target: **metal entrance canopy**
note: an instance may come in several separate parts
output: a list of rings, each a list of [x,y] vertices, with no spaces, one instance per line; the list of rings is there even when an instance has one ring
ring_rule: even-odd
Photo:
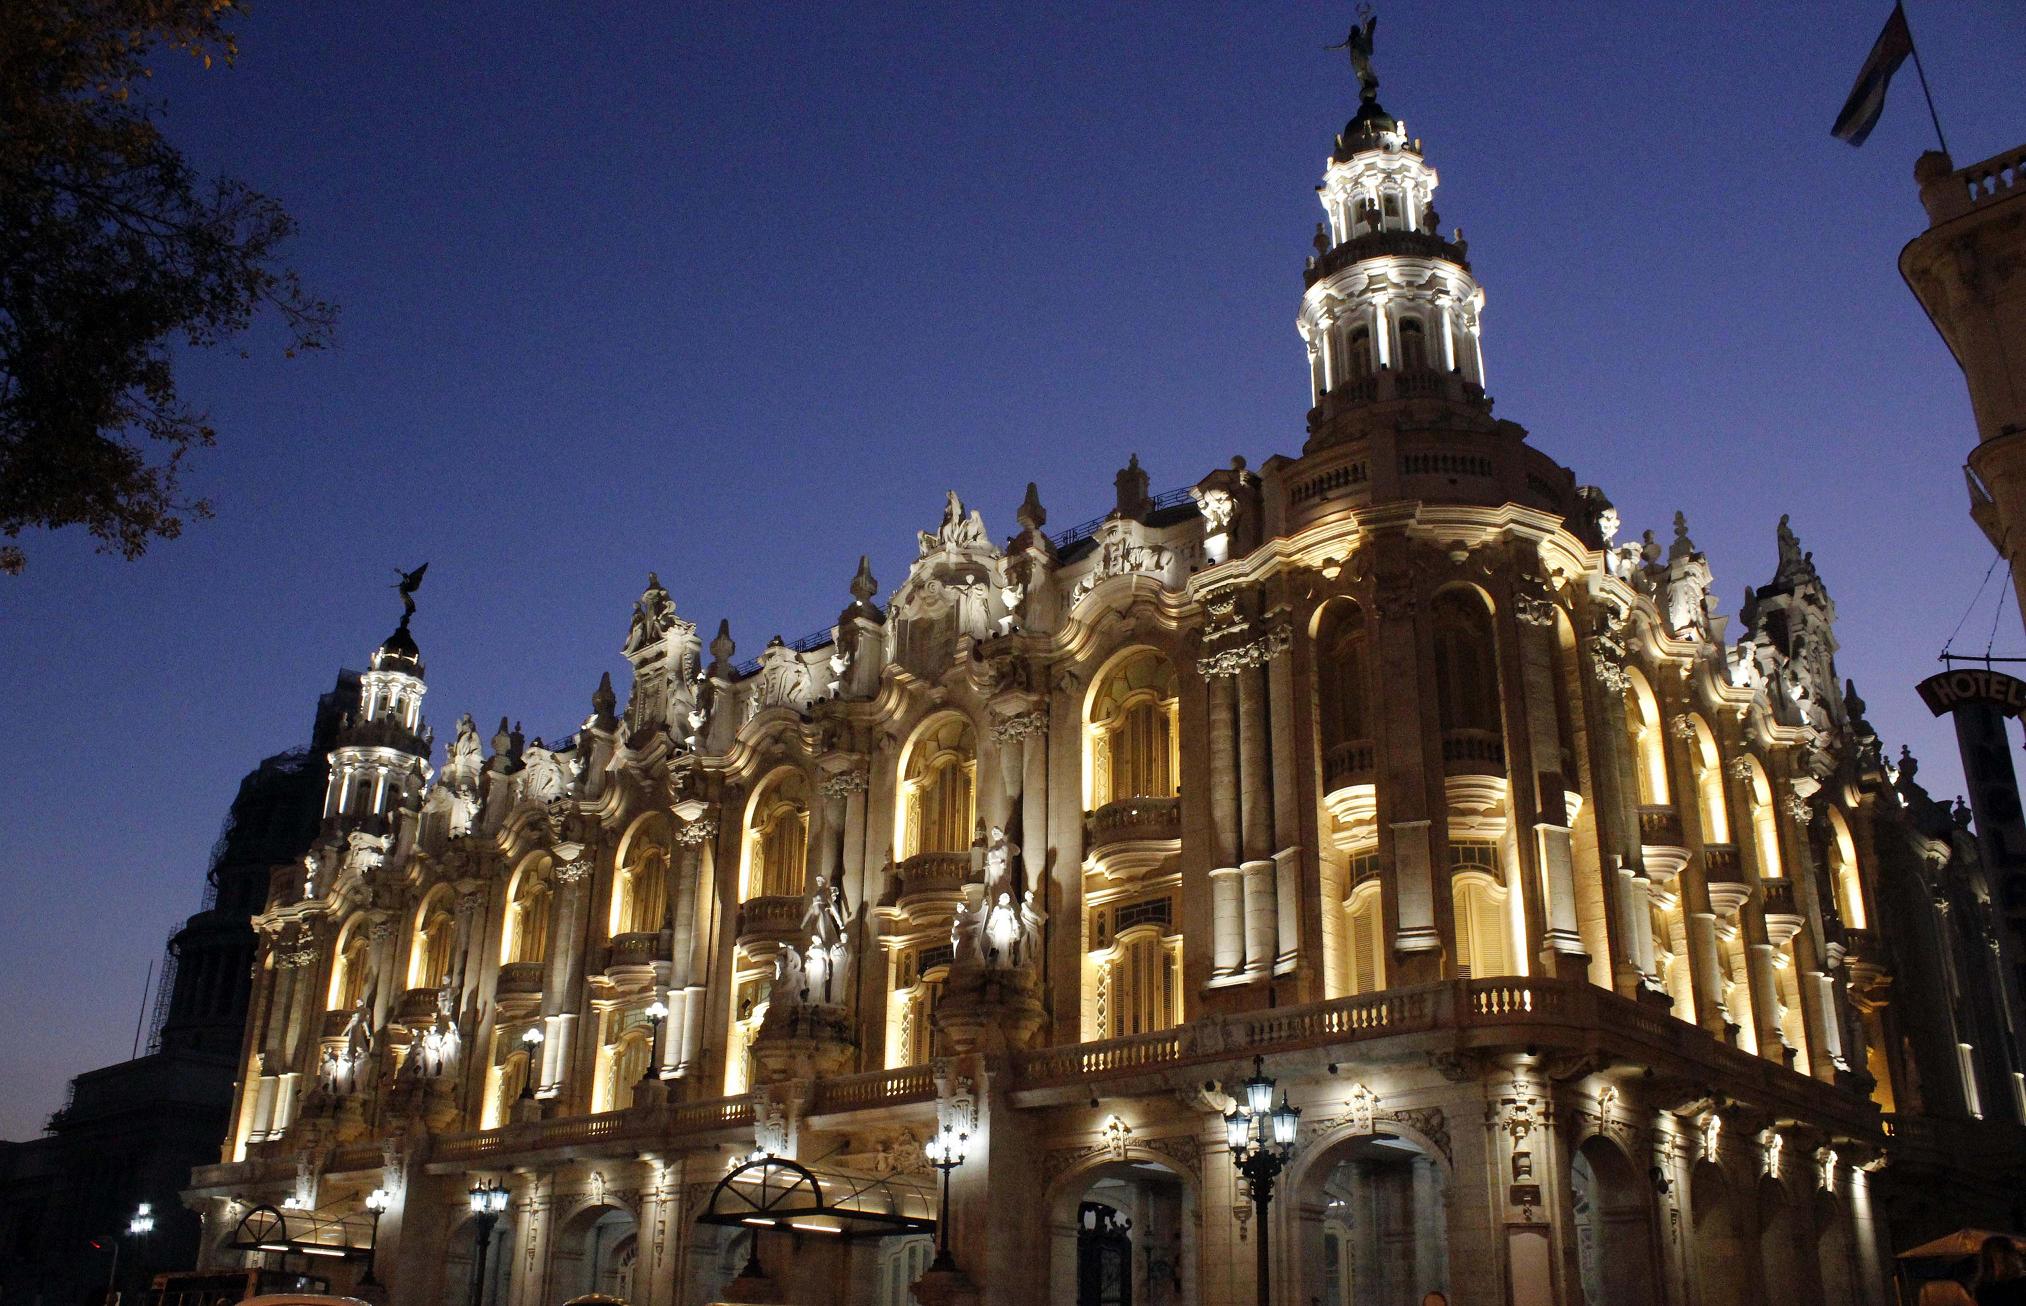
[[[371,1234],[359,1217],[321,1217],[316,1213],[303,1210],[286,1211],[264,1204],[253,1207],[241,1218],[226,1246],[229,1250],[349,1258],[365,1256],[371,1253]]]
[[[762,1157],[738,1165],[718,1183],[698,1223],[778,1229],[838,1236],[848,1239],[931,1233],[936,1229],[932,1196],[926,1182],[895,1174],[874,1176],[833,1168],[815,1169],[786,1158]]]

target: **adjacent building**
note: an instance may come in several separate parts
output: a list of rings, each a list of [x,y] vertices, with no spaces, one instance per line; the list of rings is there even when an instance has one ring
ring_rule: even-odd
[[[626,626],[627,702],[603,679],[579,728],[554,743],[462,718],[439,762],[424,727],[425,666],[407,617],[375,654],[331,748],[321,836],[268,880],[236,1098],[220,1159],[192,1177],[207,1263],[309,1266],[402,1303],[541,1306],[596,1290],[642,1302],[1252,1303],[1263,1264],[1276,1302],[1612,1303],[1885,1302],[1893,1245],[2016,1215],[2026,1090],[1975,839],[1881,744],[1836,665],[1835,603],[1784,519],[1769,580],[1726,616],[1685,519],[1628,541],[1612,502],[1492,410],[1484,293],[1461,236],[1440,227],[1431,158],[1370,84],[1323,166],[1320,223],[1295,314],[1312,390],[1298,451],[1220,467],[1165,495],[1133,457],[1103,518],[1055,532],[1032,484],[1003,537],[953,492],[891,592],[861,562],[833,625],[742,662],[727,623],[706,640],[652,575]],[[1300,1114],[1293,1151],[1262,1220],[1233,1166],[1225,1116],[1257,1072]],[[499,1218],[473,1214],[475,1184],[506,1190]]]
[[[243,778],[206,872],[203,907],[171,935],[145,1056],[80,1074],[40,1140],[0,1144],[0,1303],[68,1303],[90,1300],[109,1287],[129,1292],[146,1286],[155,1271],[189,1266],[198,1252],[199,1221],[178,1200],[192,1167],[216,1157],[216,1141],[229,1118],[256,953],[252,918],[266,907],[271,866],[300,858],[317,835],[328,753],[340,718],[357,702],[358,674],[342,672],[332,690],[319,698],[309,744],[268,758]],[[140,1205],[148,1205],[154,1226],[144,1237],[127,1231]]]

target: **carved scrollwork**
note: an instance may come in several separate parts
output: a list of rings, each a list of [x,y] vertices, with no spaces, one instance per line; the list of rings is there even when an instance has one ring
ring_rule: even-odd
[[[718,822],[713,816],[702,816],[680,825],[675,832],[675,839],[680,844],[692,846],[703,844],[715,839],[718,831]]]
[[[1036,708],[1027,711],[996,717],[991,724],[991,736],[995,742],[1003,744],[1021,741],[1031,736],[1045,736],[1048,727],[1046,709]]]
[[[1291,648],[1293,641],[1293,630],[1284,624],[1273,627],[1257,639],[1217,651],[1197,661],[1197,672],[1207,678],[1233,676],[1244,670],[1263,665]]]
[[[865,769],[858,768],[831,773],[816,786],[819,796],[832,800],[848,799],[851,795],[864,792],[869,788],[869,776]]]

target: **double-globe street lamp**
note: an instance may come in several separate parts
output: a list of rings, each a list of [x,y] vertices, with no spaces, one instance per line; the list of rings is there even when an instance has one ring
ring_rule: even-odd
[[[1245,1179],[1255,1210],[1256,1288],[1258,1306],[1268,1306],[1270,1282],[1268,1215],[1274,1184],[1294,1150],[1301,1110],[1290,1105],[1283,1090],[1279,1107],[1272,1106],[1276,1081],[1263,1073],[1263,1056],[1255,1056],[1254,1075],[1243,1083],[1243,1093],[1225,1116],[1228,1146],[1239,1174]]]
[[[469,1191],[470,1208],[473,1213],[475,1228],[475,1246],[469,1306],[483,1306],[486,1261],[494,1228],[509,1202],[509,1190],[497,1180],[478,1181]]]
[[[360,1280],[360,1287],[380,1287],[375,1276],[375,1263],[377,1256],[377,1237],[381,1216],[391,1206],[392,1193],[386,1187],[377,1187],[366,1195],[364,1204],[371,1217],[371,1232],[367,1254],[365,1271]]]
[[[923,1148],[924,1156],[941,1174],[941,1194],[940,1215],[937,1223],[938,1249],[930,1268],[937,1271],[952,1271],[956,1268],[949,1244],[950,1205],[949,1198],[950,1171],[964,1163],[968,1144],[968,1134],[946,1124]]]

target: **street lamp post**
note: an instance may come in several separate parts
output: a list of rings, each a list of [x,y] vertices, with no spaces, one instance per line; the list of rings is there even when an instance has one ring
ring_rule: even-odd
[[[941,1174],[941,1205],[937,1228],[938,1248],[930,1270],[952,1271],[956,1268],[949,1244],[950,1202],[949,1194],[950,1172],[964,1162],[969,1136],[948,1124],[924,1146],[924,1155]]]
[[[644,1083],[658,1078],[659,1062],[661,1058],[660,1036],[661,1028],[669,1013],[669,1009],[663,1001],[657,999],[647,1006],[644,1013],[650,1023],[650,1049],[647,1065],[641,1078]]]
[[[1293,1153],[1301,1110],[1290,1105],[1284,1090],[1278,1108],[1271,1103],[1276,1082],[1263,1073],[1263,1057],[1255,1056],[1254,1075],[1243,1084],[1244,1093],[1225,1117],[1227,1140],[1238,1173],[1244,1178],[1255,1209],[1256,1278],[1257,1306],[1269,1306],[1270,1270],[1268,1239],[1268,1213],[1275,1181]]]
[[[520,1035],[527,1056],[527,1067],[522,1090],[519,1096],[523,1100],[532,1100],[535,1095],[535,1086],[537,1079],[537,1054],[545,1039],[543,1032],[539,1026],[531,1025]]]
[[[391,1203],[391,1193],[385,1187],[377,1187],[366,1196],[364,1204],[371,1217],[371,1230],[366,1269],[360,1281],[360,1287],[379,1287],[375,1274],[375,1265],[377,1254],[377,1235],[381,1216]]]
[[[496,1180],[478,1182],[469,1190],[470,1208],[474,1215],[475,1228],[475,1250],[469,1306],[483,1306],[486,1261],[494,1228],[508,1204],[509,1192],[503,1184]]]
[[[155,1222],[151,1204],[143,1202],[138,1204],[126,1228],[126,1234],[129,1240],[136,1240],[154,1232]],[[108,1237],[112,1253],[105,1298],[108,1304],[114,1300],[121,1247],[121,1240],[116,1234]]]

